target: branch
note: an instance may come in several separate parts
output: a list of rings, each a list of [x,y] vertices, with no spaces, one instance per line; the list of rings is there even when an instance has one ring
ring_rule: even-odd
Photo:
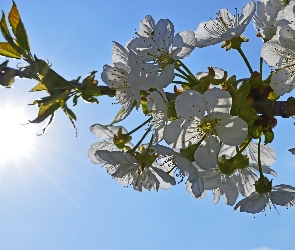
[[[295,115],[295,98],[293,97],[289,97],[287,101],[271,101],[266,99],[264,100],[255,101],[253,107],[257,112],[259,114],[264,114],[270,117],[279,116],[285,118],[287,118]],[[22,78],[32,79],[37,80],[33,78],[24,74],[24,72],[20,70],[11,68],[10,67],[6,67],[0,71],[0,76],[2,76],[9,71],[13,71],[15,76]],[[100,86],[101,90],[101,93],[108,96],[113,97],[116,95],[116,91],[112,89],[107,86]],[[175,93],[165,92],[168,101],[173,100],[177,97]],[[81,85],[81,83],[68,81],[70,84],[77,87]]]

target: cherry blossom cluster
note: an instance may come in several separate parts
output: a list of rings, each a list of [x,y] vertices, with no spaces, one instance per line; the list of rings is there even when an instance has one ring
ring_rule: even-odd
[[[275,118],[257,114],[254,108],[246,101],[257,100],[262,96],[257,96],[255,91],[257,87],[266,91],[266,99],[277,98],[293,90],[295,70],[295,14],[294,10],[295,0],[258,0],[256,4],[253,0],[246,4],[240,14],[233,15],[226,9],[221,9],[214,19],[200,23],[196,31],[182,31],[175,34],[173,23],[168,19],[160,19],[157,23],[149,14],[142,20],[135,37],[125,45],[113,42],[112,64],[104,66],[101,76],[103,82],[110,88],[116,91],[116,98],[121,106],[117,115],[109,125],[94,124],[89,130],[101,140],[92,144],[88,152],[91,162],[104,166],[112,178],[126,186],[130,185],[137,191],[167,189],[185,180],[187,191],[195,198],[201,199],[211,190],[213,194],[213,203],[216,204],[222,197],[225,203],[243,212],[256,213],[263,211],[266,206],[279,205],[289,207],[295,205],[295,188],[284,184],[273,186],[271,181],[265,175],[277,176],[276,172],[270,167],[276,160],[275,153],[268,144],[273,140],[272,128],[276,125]],[[217,68],[209,67],[207,72],[192,73],[182,61],[195,50],[223,42],[221,46],[227,50],[236,49],[243,58],[250,72],[249,79],[237,80],[235,76],[229,77],[227,71]],[[261,56],[267,64],[275,68],[266,80],[262,80],[261,72],[253,71],[240,46],[249,40],[242,35],[251,20],[263,42]],[[124,121],[134,109],[141,110],[148,119],[129,132],[122,126],[117,126],[113,124]],[[131,143],[133,133],[141,129],[145,129],[141,139],[135,143]],[[164,90],[173,83],[175,93],[169,93]],[[263,136],[266,143],[260,142]],[[239,196],[245,197],[238,202]],[[294,154],[294,149],[289,150]]]

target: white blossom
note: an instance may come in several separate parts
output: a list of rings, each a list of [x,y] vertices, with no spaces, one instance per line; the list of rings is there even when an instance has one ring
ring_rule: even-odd
[[[156,143],[160,142],[163,138],[164,129],[168,121],[167,112],[167,105],[165,99],[160,93],[156,91],[152,91],[147,97],[148,105],[148,109],[151,113],[151,115],[153,119],[150,124],[150,125],[154,127],[153,135],[153,139],[155,143]]]
[[[284,0],[259,0],[257,3],[257,17],[254,13],[253,17],[254,23],[255,28],[259,31],[259,35],[266,40],[270,40],[276,33],[277,28],[280,24],[278,19],[277,17],[279,12],[287,5]]]
[[[113,55],[112,57],[113,65],[104,65],[103,70],[101,77],[105,84],[110,88],[116,90],[116,99],[121,103],[122,107],[116,118],[114,119],[113,123],[118,122],[124,119],[129,115],[132,110],[135,99],[134,95],[130,88],[130,85],[128,81],[128,77],[130,73],[130,67],[128,61],[128,57],[129,51],[128,53],[127,47],[123,47],[123,46],[113,41]],[[138,104],[140,102],[137,100]]]
[[[107,151],[119,150],[114,143],[114,135],[118,133],[119,129],[121,129],[122,133],[126,134],[128,133],[126,129],[124,127],[120,126],[106,126],[99,124],[95,124],[90,127],[91,134],[92,133],[102,140],[100,140],[92,144],[88,151],[88,156],[94,164],[99,164],[103,162],[100,158],[98,158],[95,154],[97,150],[109,150]],[[133,146],[130,142],[125,145],[130,148],[133,148]]]
[[[227,9],[221,9],[217,14],[216,20],[212,20],[200,23],[195,33],[197,40],[196,47],[204,47],[216,44],[223,41],[229,40],[233,38],[241,36],[249,22],[250,22],[254,13],[256,5],[254,1],[250,1],[250,2],[246,4],[243,8],[241,15],[233,15],[229,13]]]
[[[194,155],[196,163],[203,169],[208,169],[216,167],[218,152],[219,154],[220,145],[218,137],[222,143],[234,146],[241,144],[247,135],[247,123],[240,118],[229,115],[232,102],[230,94],[226,91],[214,88],[207,91],[202,96],[199,92],[192,90],[187,90],[175,99],[175,106],[177,114],[179,118],[167,125],[164,131],[164,139],[169,145],[175,148],[181,149],[197,143],[204,137],[205,137],[200,146],[196,151]]]
[[[263,45],[261,53],[261,56],[268,64],[276,69],[272,76],[270,85],[274,91],[277,95],[281,96],[292,91],[295,87],[295,44],[294,40],[295,34],[295,26],[290,24],[289,24],[282,27],[279,31],[279,41],[273,39]]]
[[[203,184],[202,179],[196,168],[186,159],[173,150],[161,145],[156,145],[149,149],[144,146],[140,146],[141,150],[137,152],[133,155],[127,152],[111,152],[104,150],[98,150],[95,154],[98,158],[102,159],[105,164],[107,172],[117,181],[125,185],[132,185],[135,190],[142,191],[146,189],[151,190],[158,191],[158,188],[167,189],[176,184],[173,174],[175,167],[185,176],[188,176],[189,180],[191,180],[195,187],[194,191],[196,195],[200,195],[203,191]]]
[[[267,204],[270,208],[270,201],[275,207],[275,205],[286,206],[287,208],[295,205],[295,188],[291,186],[283,184],[280,185],[274,186],[271,191],[262,193],[258,193],[257,191],[253,192],[250,196],[243,199],[237,203],[234,209],[239,211],[242,212],[252,213],[253,214],[258,213],[264,210]]]
[[[130,51],[129,56],[129,61],[133,74],[129,76],[129,81],[136,96],[138,96],[140,90],[148,90],[153,86],[160,91],[171,83],[174,78],[174,61],[180,59],[187,57],[193,50],[196,43],[194,33],[190,31],[183,31],[174,35],[174,24],[168,19],[160,19],[155,25],[151,16],[147,16],[141,23],[141,26],[139,34],[143,36],[134,39],[127,45]]]

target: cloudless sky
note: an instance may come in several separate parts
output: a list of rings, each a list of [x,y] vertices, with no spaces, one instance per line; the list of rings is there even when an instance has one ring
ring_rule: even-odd
[[[278,207],[280,215],[273,209],[255,216],[234,211],[232,207],[225,205],[222,198],[217,205],[212,205],[212,195],[208,194],[203,200],[196,200],[186,191],[184,182],[166,191],[139,193],[118,183],[107,174],[105,169],[91,163],[87,155],[87,151],[91,144],[99,139],[89,132],[89,126],[96,123],[107,124],[111,122],[120,106],[112,104],[116,100],[102,96],[98,105],[79,102],[77,106],[72,108],[78,118],[76,125],[78,130],[77,139],[68,118],[58,111],[53,123],[44,135],[38,136],[44,124],[38,125],[33,124],[19,128],[28,136],[27,144],[23,145],[24,152],[30,146],[29,154],[22,154],[21,150],[16,150],[18,139],[10,150],[16,155],[7,161],[0,151],[0,200],[0,250],[47,250],[134,249],[218,249],[225,250],[238,249],[242,250],[261,249],[295,249],[294,233],[295,229],[295,208]],[[167,1],[119,0],[99,1],[95,0],[47,1],[33,0],[27,1],[15,0],[29,37],[32,52],[39,57],[52,63],[52,68],[68,80],[84,77],[93,70],[98,70],[96,78],[101,85],[100,73],[104,64],[111,64],[112,49],[112,40],[125,45],[134,35],[134,30],[139,28],[139,22],[148,14],[152,15],[156,21],[162,18],[168,18],[174,23],[176,32],[184,30],[195,30],[200,22],[215,18],[215,13],[222,8],[227,8],[235,14],[235,6],[240,13],[247,0],[201,0]],[[37,83],[31,80],[17,79],[12,90],[0,88],[0,111],[10,106],[23,109],[24,114],[16,113],[14,117],[1,117],[1,123],[11,124],[4,132],[13,136],[16,132],[15,124],[23,123],[35,117],[38,111],[37,107],[25,105],[46,94],[27,92]],[[278,125],[275,129],[275,140],[271,146],[277,153],[277,162],[271,167],[279,174],[273,181],[274,185],[283,183],[295,186],[295,156],[286,150],[295,146],[294,135],[294,119],[278,119]],[[228,71],[229,75],[236,74],[238,78],[249,77],[248,70],[236,51],[227,52],[218,45],[196,50],[184,62],[193,72],[206,71],[208,66],[216,66]],[[258,71],[260,52],[262,41],[255,37],[256,33],[251,22],[244,35],[250,39],[249,43],[243,44],[243,49],[253,68]],[[122,124],[130,131],[144,121],[143,115],[134,112]],[[13,2],[9,0],[1,0],[0,8],[7,14]],[[11,65],[15,65],[18,61],[10,60]],[[0,63],[6,59],[1,56]],[[0,137],[0,144],[5,144]],[[269,70],[266,65],[265,72]]]

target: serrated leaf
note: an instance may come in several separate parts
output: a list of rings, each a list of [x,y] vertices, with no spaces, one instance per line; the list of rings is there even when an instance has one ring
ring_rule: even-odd
[[[40,106],[38,116],[33,120],[29,122],[31,123],[40,123],[42,122],[56,111],[58,108],[63,106],[69,98],[69,96],[70,92],[63,92],[55,96],[49,101],[41,104]]]
[[[5,42],[0,42],[0,55],[7,57],[15,58],[19,59],[21,58],[21,54],[10,45],[9,43]]]
[[[35,63],[39,76],[41,82],[46,85],[47,90],[54,89],[64,89],[71,88],[71,85],[62,77],[49,67],[49,65],[44,61],[40,59],[38,59],[35,55]]]
[[[13,5],[9,13],[8,18],[9,21],[12,28],[12,30],[16,38],[18,45],[24,50],[28,52],[30,51],[30,47],[27,34],[23,24],[20,17],[17,7],[14,1],[13,0]]]

